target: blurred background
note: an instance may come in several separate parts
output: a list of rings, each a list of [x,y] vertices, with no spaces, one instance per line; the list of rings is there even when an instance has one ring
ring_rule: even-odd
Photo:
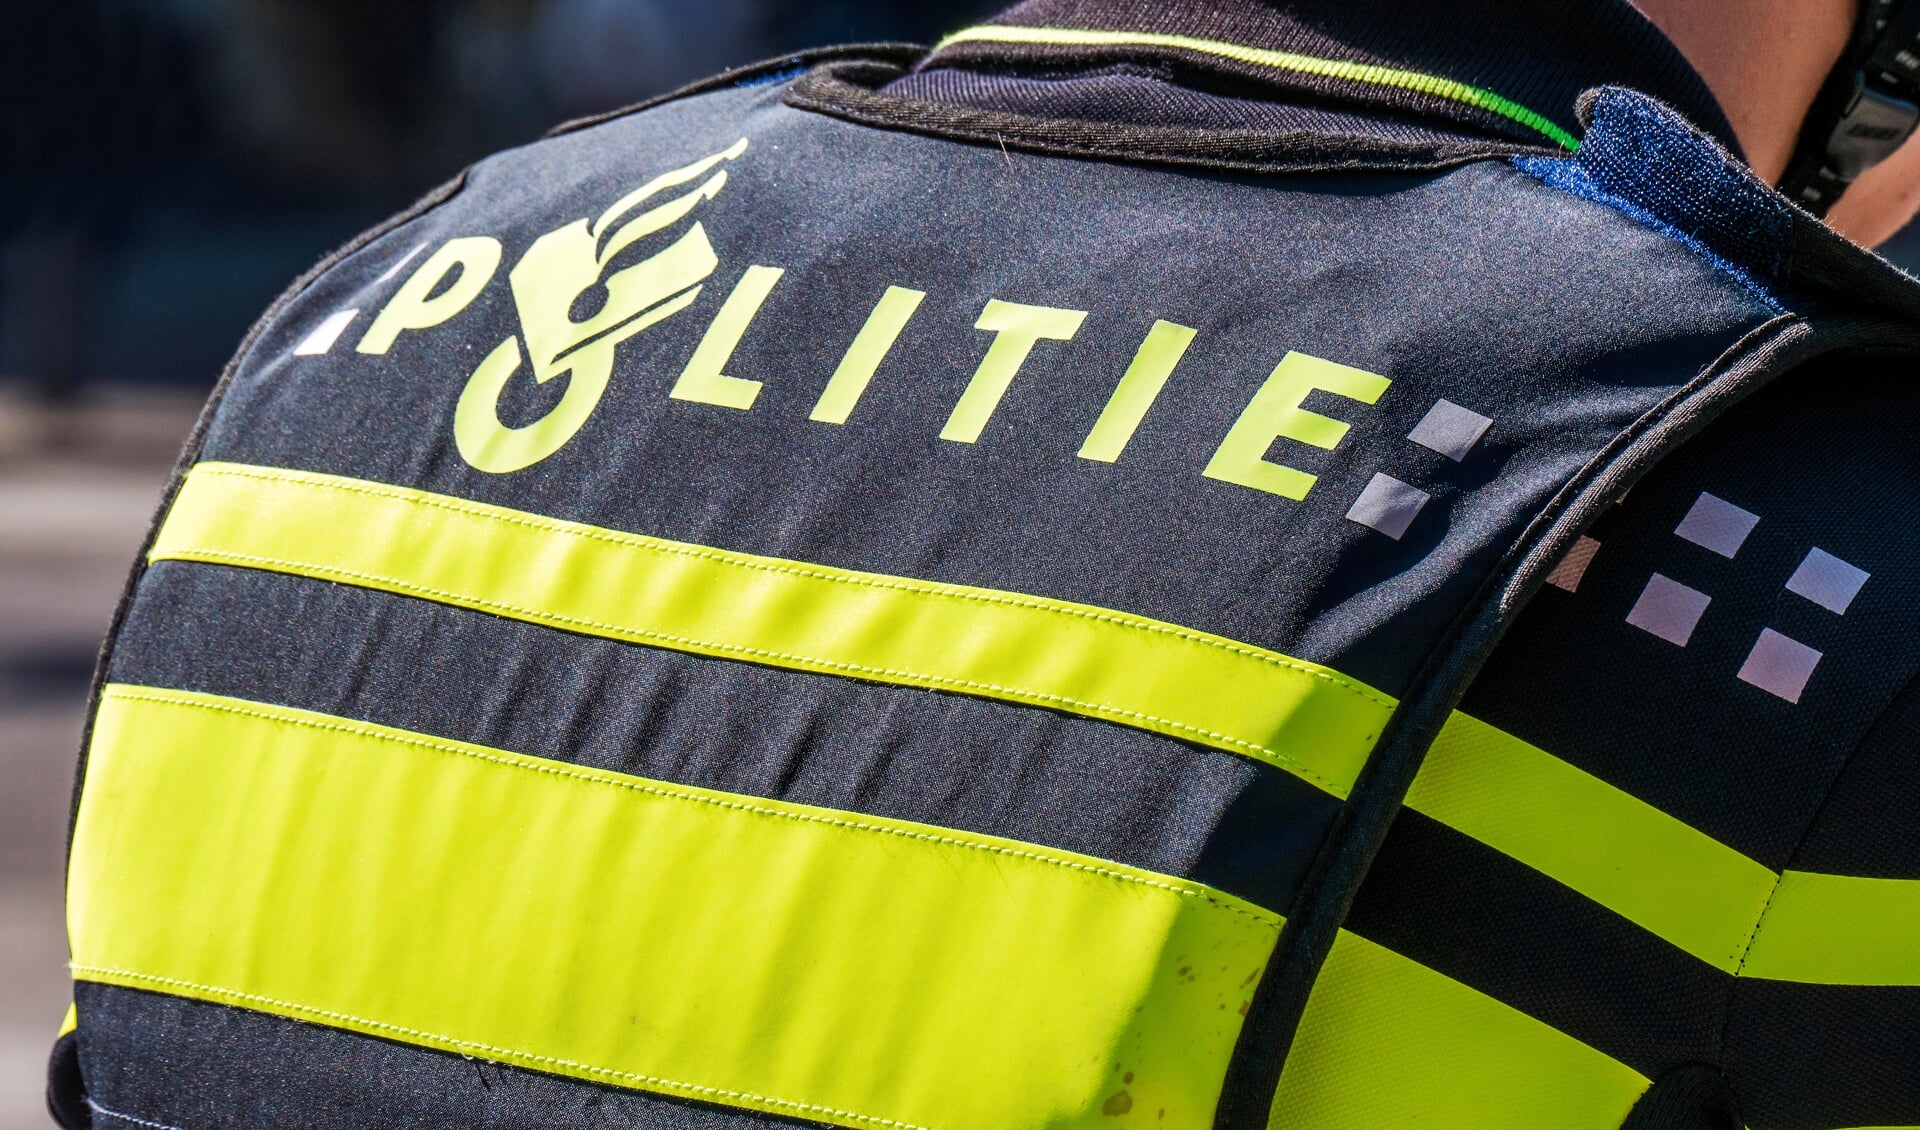
[[[530,140],[561,120],[629,103],[728,67],[807,46],[854,41],[931,41],[1002,5],[992,0],[0,0],[0,1130],[47,1126],[41,1099],[43,1059],[68,998],[60,903],[65,824],[85,694],[97,646],[173,459],[207,391],[250,322],[289,281],[331,249],[489,151]],[[1887,250],[1905,265],[1920,262],[1920,235],[1908,231]]]
[[[171,464],[208,390],[249,324],[286,284],[329,251],[490,151],[531,140],[562,120],[635,102],[720,70],[804,47],[852,41],[931,41],[1000,6],[990,0],[0,0],[0,1130],[49,1126],[42,1099],[44,1059],[68,999],[60,881],[72,775],[94,655]]]

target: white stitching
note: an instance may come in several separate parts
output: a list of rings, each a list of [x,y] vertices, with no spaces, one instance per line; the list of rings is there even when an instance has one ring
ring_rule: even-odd
[[[1006,687],[991,683],[867,665],[694,638],[560,614],[418,584],[393,577],[261,555],[212,550],[185,550],[168,553],[164,559],[204,563],[264,567],[322,579],[364,582],[458,606],[486,610],[537,623],[563,624],[592,629],[616,639],[642,640],[726,655],[749,656],[790,663],[805,669],[828,669],[941,688],[987,691],[1017,701],[1062,707],[1094,717],[1129,720],[1170,729],[1219,745],[1232,747],[1316,782],[1332,794],[1343,795],[1345,788],[1289,755],[1234,736],[1151,714],[1035,691]]]
[[[143,1119],[108,1108],[87,1097],[84,1101],[91,1111],[99,1115],[117,1119],[153,1130],[185,1130],[181,1127]]]
[[[567,1068],[586,1075],[625,1080],[645,1086],[676,1089],[683,1093],[748,1101],[898,1130],[927,1130],[915,1124],[875,1117],[817,1105],[779,1099],[748,1092],[690,1084],[664,1078],[601,1068],[557,1057],[543,1056],[441,1035],[259,995],[178,979],[74,963],[70,968],[76,974],[91,973],[133,982],[191,990],[221,999],[273,1006],[286,1014],[340,1021],[413,1038],[413,1042],[459,1051],[488,1053],[505,1061]],[[177,1127],[162,1127],[158,1130],[182,1130]]]
[[[420,747],[519,769],[628,790],[664,798],[802,822],[822,824],[1023,859],[1195,898],[1246,918],[1269,929],[1274,921],[1240,906],[1221,901],[1207,891],[1149,879],[1122,872],[1004,847],[813,814],[792,812],[684,792],[656,784],[610,779],[564,768],[562,763],[530,765],[516,759],[422,737],[402,736],[344,722],[328,722],[168,694],[155,690],[117,685],[104,692],[103,697],[152,702],[253,717],[272,722],[353,734],[375,740]]]

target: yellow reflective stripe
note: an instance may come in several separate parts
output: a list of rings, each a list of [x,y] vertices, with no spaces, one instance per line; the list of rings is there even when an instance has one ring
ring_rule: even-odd
[[[1431,74],[1381,66],[1338,60],[1181,35],[1133,31],[982,25],[959,31],[937,44],[936,51],[965,42],[988,42],[1074,46],[1141,46],[1178,49],[1216,56],[1251,65],[1361,83],[1405,89],[1472,106],[1512,120],[1547,137],[1565,149],[1578,150],[1579,140],[1546,116],[1494,92]]]
[[[1368,1130],[1415,1126],[1435,1130],[1615,1130],[1648,1084],[1646,1077],[1546,1024],[1379,945],[1345,932],[1339,935],[1312,993],[1282,1073],[1268,1125],[1276,1130]]]
[[[1278,932],[1276,915],[1191,882],[1046,848],[899,821],[663,783],[284,707],[178,691],[114,685],[101,700],[70,866],[69,924],[76,977],[228,1004],[568,1076],[852,1126],[979,1129],[1110,1126],[1122,1106],[1148,1125],[1207,1128],[1245,1006]]]
[[[62,1020],[55,1039],[61,1038],[77,1030],[77,1005],[70,1003]]]
[[[1781,875],[1656,808],[1522,740],[1463,713],[1454,713],[1431,749],[1406,799],[1407,805],[1538,871],[1722,971],[1750,977],[1832,984],[1920,985],[1920,880],[1869,879],[1791,871]]]
[[[1411,807],[1531,867],[1725,972],[1734,973],[1777,879],[1772,870],[1631,795],[1515,737],[1464,714],[1454,714],[1431,749],[1406,801]]]
[[[947,691],[1067,711],[1179,738],[1266,761],[1344,797],[1394,706],[1394,700],[1326,668],[1227,639],[1124,613],[1027,595],[780,560],[624,533],[395,486],[289,470],[209,463],[193,468],[160,533],[150,559],[198,561],[271,570],[373,588],[613,639],[776,666]]]
[[[1740,975],[1747,977],[1828,984],[1906,986],[1920,985],[1920,881],[1868,878],[1786,871],[1756,933]]]

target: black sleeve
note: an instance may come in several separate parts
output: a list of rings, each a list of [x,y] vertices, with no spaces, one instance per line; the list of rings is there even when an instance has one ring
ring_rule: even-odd
[[[1655,470],[1596,525],[1524,613],[1463,702],[1462,710],[1682,821],[1770,870],[1920,882],[1920,391],[1899,364],[1858,357],[1824,360],[1765,389]],[[1920,984],[1816,984],[1732,974],[1705,962],[1488,846],[1409,809],[1402,813],[1357,902],[1348,927],[1555,1027],[1656,1081],[1631,1124],[1705,1130],[1726,1124],[1768,1129],[1920,1124]],[[1747,944],[1767,927],[1764,911]]]

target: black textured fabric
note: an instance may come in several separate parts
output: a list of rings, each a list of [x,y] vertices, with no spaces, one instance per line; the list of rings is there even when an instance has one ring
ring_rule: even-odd
[[[1746,401],[1652,473],[1588,532],[1599,545],[1572,593],[1550,585],[1533,600],[1468,692],[1461,707],[1679,818],[1771,867],[1905,879],[1920,878],[1920,695],[1920,527],[1903,518],[1920,492],[1920,439],[1905,362],[1843,355],[1808,365]],[[1753,1130],[1920,1124],[1920,989],[1736,982],[1522,866],[1411,811],[1402,813],[1355,904],[1349,927],[1543,1020],[1657,1080],[1694,1062],[1725,1071],[1730,1099]],[[1764,628],[1804,642],[1822,653],[1796,703],[1738,677]],[[1695,588],[1712,598],[1683,647],[1627,621],[1656,573]],[[1816,546],[1869,574],[1841,614],[1785,587]],[[1758,516],[1730,559],[1675,532],[1706,493]],[[1717,1127],[1687,1075],[1646,1099],[1630,1127]]]
[[[1903,363],[1838,357],[1809,366],[1739,407],[1646,480],[1589,532],[1600,545],[1574,593],[1546,587],[1527,610],[1465,698],[1461,708],[1588,771],[1774,869],[1784,868],[1843,764],[1898,692],[1920,669],[1920,528],[1905,519],[1920,491],[1920,425]],[[1764,629],[1781,633],[1822,653],[1798,702],[1790,702],[1737,677]],[[1683,647],[1627,621],[1655,573],[1709,596],[1711,600]],[[1871,574],[1842,616],[1788,590],[1785,585],[1815,547]],[[1731,502],[1759,518],[1731,560],[1675,533],[1704,493]]]
[[[613,1130],[772,1130],[815,1123],[564,1078],[229,1007],[83,982],[75,987],[81,1015],[113,1020],[88,1026],[80,1058],[90,1088],[94,1130],[257,1130],[298,1127],[304,1130],[359,1130],[406,1127],[422,1130],[546,1130],[553,1127],[589,1127]]]
[[[1549,5],[1519,0],[1477,0],[1462,4],[1421,4],[1395,0],[1348,0],[1282,4],[1259,0],[1027,0],[989,22],[1001,24],[1170,34],[1432,75],[1494,92],[1579,134],[1576,106],[1580,93],[1606,84],[1632,88],[1659,98],[1738,153],[1731,127],[1704,83],[1672,43],[1625,0],[1577,0]],[[1326,78],[1174,48],[1137,46],[1099,47],[960,42],[935,51],[922,68],[965,67],[985,75],[1019,76],[1069,63],[1097,66],[1120,62],[1158,61],[1239,85],[1244,94],[1363,109],[1388,120],[1415,113],[1432,122],[1545,144],[1543,135],[1506,117],[1457,101],[1385,84]],[[966,100],[1020,95],[987,95],[991,79],[948,88]],[[1080,94],[1063,91],[1057,116],[1067,117],[1085,104]],[[1137,102],[1124,120],[1146,122],[1155,111]],[[1186,113],[1183,102],[1169,101],[1166,113]]]
[[[1793,857],[1791,866],[1802,871],[1901,880],[1920,880],[1920,678],[1907,683],[1861,741],[1842,770]]]
[[[1830,1130],[1834,1127],[1907,1127],[1920,1125],[1920,987],[1839,986],[1743,979],[1735,985],[1729,1005],[1724,1063],[1741,1113],[1754,1130]]]
[[[47,1071],[46,1097],[48,1113],[63,1130],[90,1130],[92,1123],[91,1112],[88,1106],[80,1061],[79,1038],[77,1033],[67,1033],[56,1041],[50,1053]]]
[[[1176,76],[1170,64],[1124,63],[1075,71],[1009,74],[940,66],[917,70],[885,85],[884,92],[892,96],[1033,117],[1210,131],[1232,130],[1381,138],[1396,142],[1436,144],[1472,140],[1473,134],[1413,117],[1243,96],[1249,92],[1215,93],[1194,84],[1206,76]]]
[[[1241,757],[1082,717],[973,698],[785,670],[597,639],[414,599],[265,572],[167,561],[152,569],[129,615],[126,644],[115,655],[112,680],[266,701],[649,778],[1008,837],[1198,879],[1283,912],[1339,802],[1300,779]]]
[[[1400,814],[1351,910],[1347,929],[1513,1007],[1652,1077],[1677,1064],[1716,1055],[1726,975],[1531,869],[1411,809]]]
[[[1733,1096],[1724,1076],[1718,1069],[1702,1064],[1689,1064],[1669,1071],[1658,1078],[1638,1102],[1623,1125],[1622,1130],[1743,1130],[1744,1124],[1733,1107]]]

